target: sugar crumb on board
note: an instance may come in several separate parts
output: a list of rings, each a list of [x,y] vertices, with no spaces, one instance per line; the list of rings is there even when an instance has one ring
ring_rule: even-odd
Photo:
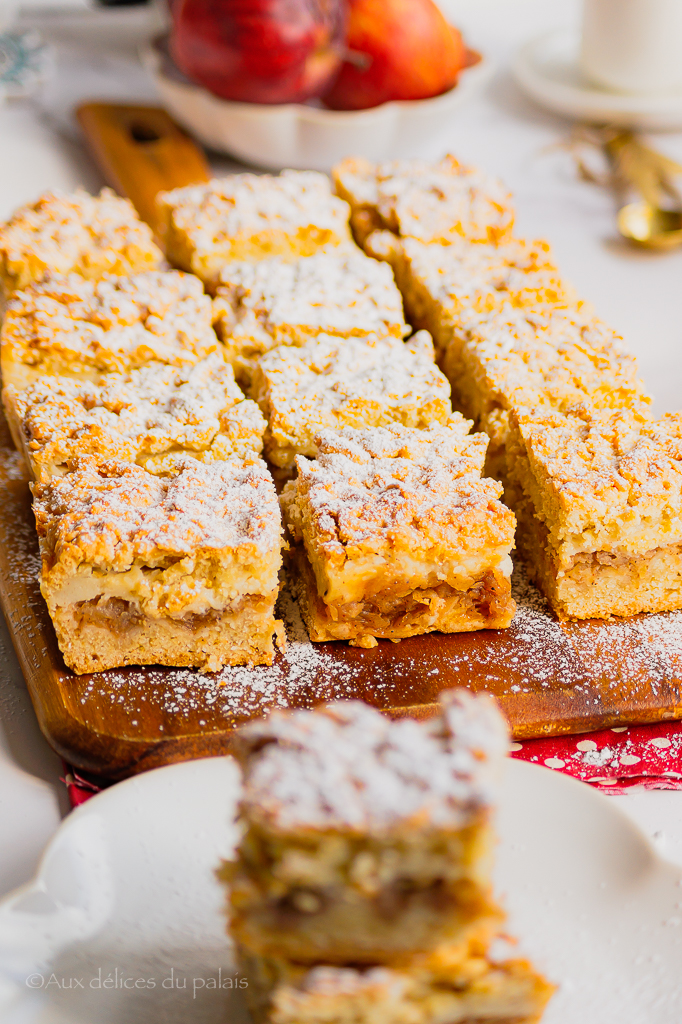
[[[154,708],[154,717],[201,720],[201,711],[210,710],[213,719],[228,723],[261,714],[273,707],[308,706],[328,699],[363,696],[358,683],[371,663],[372,689],[378,702],[393,703],[395,693],[407,704],[427,679],[446,689],[455,674],[461,682],[472,676],[494,691],[512,673],[507,692],[543,696],[554,690],[572,691],[583,703],[600,704],[605,685],[613,690],[616,703],[620,693],[644,695],[650,705],[657,697],[672,705],[682,672],[682,611],[648,615],[608,622],[560,623],[548,613],[546,602],[528,579],[523,565],[516,565],[513,591],[519,610],[509,630],[490,633],[490,642],[473,644],[463,635],[460,643],[438,644],[434,660],[410,653],[410,641],[378,648],[389,653],[381,660],[356,649],[339,657],[333,645],[313,645],[308,639],[294,596],[286,589],[280,600],[279,615],[286,621],[288,651],[278,654],[273,666],[226,668],[216,675],[203,675],[191,670],[156,667],[116,670],[83,679],[64,676],[83,704],[114,705],[132,722],[145,706]],[[11,615],[12,630],[29,638],[33,663],[49,658],[49,640],[33,616],[42,618],[37,540],[26,497],[9,488],[2,523],[8,585],[22,596],[23,606]],[[24,477],[17,453],[5,451],[0,457],[0,477],[9,482]]]

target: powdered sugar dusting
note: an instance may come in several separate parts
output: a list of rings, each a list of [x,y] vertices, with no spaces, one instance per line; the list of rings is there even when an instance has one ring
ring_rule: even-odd
[[[350,648],[344,643],[310,644],[294,598],[286,589],[280,598],[278,615],[284,619],[290,644],[285,654],[278,652],[273,666],[226,668],[212,676],[186,669],[134,668],[78,677],[59,667],[59,657],[39,585],[40,564],[28,489],[23,483],[18,454],[4,450],[0,463],[4,504],[0,533],[4,578],[14,603],[5,609],[25,663],[31,666],[54,660],[64,693],[86,727],[99,730],[104,720],[114,735],[128,736],[131,740],[221,734],[239,723],[278,707],[310,707],[334,699],[359,698],[378,707],[400,709],[434,702],[440,690],[468,685],[494,693],[522,736],[545,734],[547,722],[567,731],[643,721],[665,714],[673,719],[682,701],[682,611],[609,622],[558,623],[548,611],[546,602],[528,581],[524,566],[516,564],[513,592],[519,608],[510,629],[469,634],[434,635],[393,644],[384,640],[373,650]]]
[[[237,262],[227,264],[221,274],[221,283],[216,295],[227,303],[235,322],[231,327],[243,330],[251,318],[277,342],[278,332],[295,333],[296,328],[307,328],[340,335],[363,334],[375,331],[402,336],[410,331],[404,324],[402,300],[389,265],[367,257],[362,251],[345,250],[340,252],[322,252],[288,263],[279,258],[253,263]]]
[[[329,704],[315,712],[298,710],[288,715],[277,713],[242,730],[234,747],[245,773],[244,805],[247,812],[265,818],[277,828],[308,827],[364,829],[383,828],[411,820],[422,825],[461,827],[492,801],[491,781],[499,772],[507,747],[507,728],[494,703],[484,695],[474,697],[465,690],[456,690],[444,697],[439,717],[421,723],[408,718],[393,721],[358,701]]]

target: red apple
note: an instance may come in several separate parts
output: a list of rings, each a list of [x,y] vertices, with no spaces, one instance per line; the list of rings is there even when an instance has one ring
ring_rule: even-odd
[[[188,77],[222,98],[254,103],[273,104],[304,101],[323,92],[338,69],[345,22],[346,0],[174,0],[170,50],[175,63]]]
[[[426,98],[441,94],[455,85],[460,71],[466,61],[466,50],[459,32],[450,25],[432,0],[350,0],[349,19],[346,40],[348,55],[330,89],[322,98],[331,109],[347,110],[369,108],[391,100],[410,100]]]

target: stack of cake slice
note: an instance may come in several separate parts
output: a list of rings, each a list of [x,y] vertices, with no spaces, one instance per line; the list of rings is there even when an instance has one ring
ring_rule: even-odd
[[[242,834],[236,861],[223,866],[221,876],[229,888],[228,913],[241,967],[248,980],[247,996],[257,1024],[317,1024],[321,1021],[378,1024],[477,1022],[527,1024],[538,1019],[553,989],[526,961],[496,959],[490,949],[505,920],[492,892],[493,811],[496,783],[508,744],[506,726],[492,699],[458,691],[443,695],[440,715],[429,721],[391,720],[360,702],[330,704],[313,712],[273,713],[268,720],[244,727],[237,736],[234,751],[243,769]]]

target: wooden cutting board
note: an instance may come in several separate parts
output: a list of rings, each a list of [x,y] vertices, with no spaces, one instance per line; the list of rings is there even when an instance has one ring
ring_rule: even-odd
[[[114,780],[169,762],[228,752],[234,726],[273,707],[309,707],[332,698],[360,698],[395,715],[425,716],[432,712],[440,690],[460,685],[496,695],[517,739],[586,731],[612,726],[682,718],[682,612],[610,622],[557,623],[519,566],[516,575],[517,617],[509,630],[447,635],[433,634],[399,642],[382,641],[370,651],[338,643],[310,644],[298,618],[294,602],[284,594],[280,612],[287,623],[290,645],[272,667],[234,668],[212,676],[179,669],[131,668],[78,677],[65,668],[39,587],[39,558],[28,485],[3,419],[0,423],[0,599],[41,727],[50,744],[73,766]],[[146,109],[96,104],[102,118],[90,117],[91,133],[114,122],[129,151],[130,123],[137,125],[140,138]],[[168,116],[153,112],[155,130],[166,139],[177,131],[190,174],[200,178],[208,173],[200,153],[189,157],[191,142],[173,126],[164,134]],[[141,213],[150,194],[138,165],[129,186],[133,201],[139,189]],[[182,177],[166,146],[163,159],[173,168],[174,184]],[[123,189],[111,171],[107,180]],[[151,159],[143,149],[142,161]]]

